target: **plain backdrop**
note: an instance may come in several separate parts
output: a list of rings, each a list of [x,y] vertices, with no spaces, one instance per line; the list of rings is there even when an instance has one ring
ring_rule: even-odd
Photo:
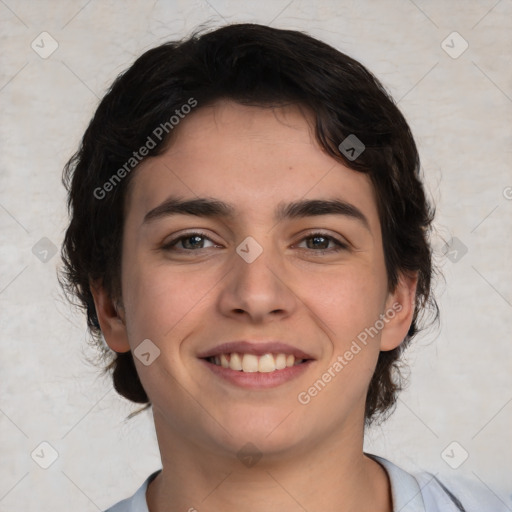
[[[469,477],[490,488],[512,511],[511,459],[512,381],[512,168],[511,163],[512,71],[512,0],[450,1],[441,0],[325,1],[286,0],[234,1],[31,1],[1,0],[0,5],[0,109],[0,228],[0,347],[0,511],[97,511],[133,493],[149,474],[161,466],[150,412],[125,420],[138,407],[117,396],[110,383],[90,361],[95,353],[88,345],[84,317],[68,305],[55,278],[67,215],[60,171],[75,150],[95,108],[114,78],[144,51],[163,42],[188,35],[198,25],[207,22],[212,28],[225,23],[254,21],[275,27],[304,30],[363,62],[384,83],[407,118],[418,143],[429,194],[437,204],[435,256],[445,278],[436,285],[441,312],[441,326],[419,337],[407,354],[411,385],[401,394],[396,411],[387,423],[367,433],[365,450],[386,457],[410,471],[427,470],[438,475]]]

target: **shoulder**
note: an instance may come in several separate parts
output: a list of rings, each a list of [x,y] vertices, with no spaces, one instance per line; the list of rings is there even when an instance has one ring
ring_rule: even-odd
[[[125,499],[117,503],[103,512],[149,512],[146,499],[146,491],[150,482],[156,477],[161,470],[157,470],[148,477],[131,497]]]
[[[429,473],[421,473],[415,476],[423,490],[424,499],[426,504],[443,503],[446,495],[459,506],[454,510],[459,510],[467,512],[510,512],[510,510],[497,494],[485,486],[478,480],[457,477],[435,476]],[[440,506],[439,511],[444,510]],[[431,509],[425,508],[428,512]],[[435,512],[438,509],[432,508]]]
[[[432,474],[427,472],[409,473],[386,459],[372,455],[371,456],[385,468],[390,480],[393,502],[395,511],[410,512],[511,512],[496,494],[477,481],[466,479],[441,476]]]

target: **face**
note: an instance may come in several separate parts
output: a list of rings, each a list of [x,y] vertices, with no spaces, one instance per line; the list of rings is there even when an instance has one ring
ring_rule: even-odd
[[[312,119],[297,107],[275,108],[248,107],[225,101],[197,110],[181,121],[167,150],[162,155],[146,160],[136,169],[127,198],[122,253],[122,306],[118,319],[105,313],[99,291],[95,296],[105,338],[114,351],[134,350],[146,339],[144,362],[134,357],[140,378],[153,406],[157,427],[213,453],[235,453],[249,441],[266,454],[311,448],[319,440],[362,431],[366,393],[380,350],[391,350],[403,340],[410,323],[413,285],[403,280],[392,294],[388,289],[379,218],[371,182],[366,175],[349,169],[323,152],[313,138]]]

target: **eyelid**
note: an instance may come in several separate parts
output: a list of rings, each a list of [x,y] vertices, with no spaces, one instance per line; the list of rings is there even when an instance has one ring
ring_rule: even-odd
[[[179,234],[175,235],[172,239],[162,244],[163,249],[170,249],[182,240],[188,238],[192,237],[196,235],[208,240],[217,245],[220,245],[210,236],[206,233],[199,229],[196,229]],[[189,252],[194,252],[190,250],[182,249],[182,251]]]
[[[334,243],[339,249],[319,249],[321,250],[306,249],[307,250],[318,253],[335,252],[338,250],[348,250],[351,245],[343,236],[341,239],[330,233],[326,232],[321,229],[314,229],[305,233],[301,234],[298,243],[300,243],[307,239],[312,238],[319,236],[323,237]]]

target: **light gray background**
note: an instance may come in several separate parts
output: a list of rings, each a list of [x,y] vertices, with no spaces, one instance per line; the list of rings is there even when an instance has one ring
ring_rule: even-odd
[[[1,358],[0,421],[0,510],[42,511],[101,510],[132,493],[151,472],[161,467],[150,412],[124,421],[138,407],[117,396],[111,385],[87,359],[95,356],[87,344],[84,318],[67,306],[55,278],[60,259],[50,249],[61,244],[66,223],[65,194],[60,182],[62,166],[75,150],[96,105],[114,78],[145,50],[167,40],[184,36],[205,20],[213,26],[236,21],[254,21],[278,27],[305,30],[365,63],[384,83],[397,100],[416,137],[430,193],[438,205],[436,256],[446,278],[437,288],[442,315],[441,333],[431,332],[416,341],[407,358],[411,365],[410,388],[402,394],[395,414],[386,424],[368,433],[366,450],[387,457],[409,470],[426,469],[440,475],[463,475],[484,483],[512,510],[511,461],[512,377],[512,254],[511,87],[512,0],[453,1],[437,0],[334,1],[276,0],[241,2],[219,0],[152,2],[0,0],[1,41],[0,96],[1,113],[0,189],[1,260],[0,271]],[[58,44],[57,50],[45,59],[31,48],[32,41],[40,53],[51,48],[46,30]],[[51,461],[51,450],[44,441],[59,453],[56,461],[46,470],[37,464]],[[470,47],[455,59],[464,42],[453,33],[458,32]],[[444,244],[454,236],[457,240],[445,256]]]

